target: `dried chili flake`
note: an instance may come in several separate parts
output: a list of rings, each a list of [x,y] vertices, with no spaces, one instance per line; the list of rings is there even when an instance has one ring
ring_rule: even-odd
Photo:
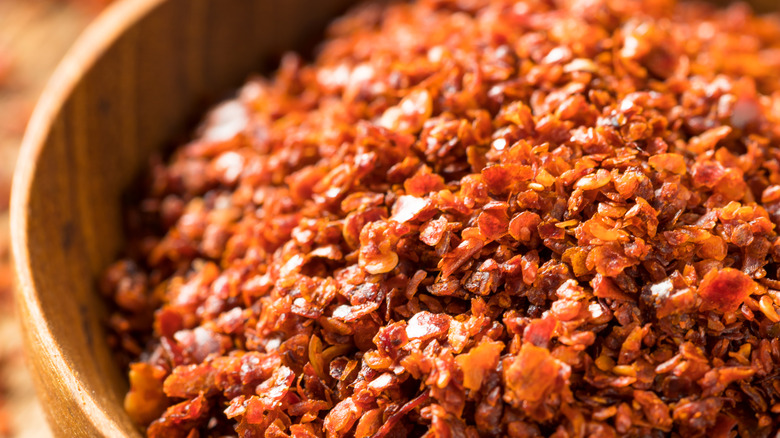
[[[133,420],[141,424],[148,424],[159,417],[170,403],[163,389],[162,383],[165,378],[165,370],[159,367],[145,363],[136,363],[131,365],[129,376],[130,376],[131,389],[125,397],[124,406],[127,411]]]
[[[570,371],[569,366],[554,358],[548,349],[528,343],[524,343],[517,355],[511,359],[507,359],[504,368],[504,380],[506,384],[506,392],[504,396],[505,401],[510,404],[520,406],[524,403],[535,404],[542,403],[548,399],[558,396],[566,387]]]
[[[419,217],[420,214],[429,206],[429,202],[424,199],[408,195],[404,195],[399,198],[394,206],[392,215],[390,219],[400,223],[408,222]]]
[[[753,15],[744,5],[724,8],[671,0],[625,1],[420,0],[363,6],[334,23],[326,41],[310,64],[290,54],[271,78],[251,80],[234,99],[213,109],[192,141],[179,147],[168,161],[154,160],[142,202],[128,208],[128,256],[109,268],[99,286],[117,309],[110,320],[111,342],[132,360],[126,409],[152,436],[383,437],[420,436],[770,436],[780,428],[780,237],[780,159],[775,149],[780,142],[780,20]]]
[[[722,270],[712,270],[705,275],[699,287],[698,292],[703,301],[702,310],[715,310],[723,313],[735,311],[751,294],[757,291],[758,286],[753,280],[743,273],[737,270],[730,268],[726,268]]]
[[[464,371],[463,386],[467,389],[478,391],[489,373],[495,373],[501,351],[505,348],[502,342],[482,342],[477,346],[470,349],[468,353],[462,354],[455,358],[457,363]]]
[[[352,398],[347,398],[338,404],[328,413],[323,422],[323,428],[329,437],[340,437],[346,435],[361,415],[362,409],[357,406]]]

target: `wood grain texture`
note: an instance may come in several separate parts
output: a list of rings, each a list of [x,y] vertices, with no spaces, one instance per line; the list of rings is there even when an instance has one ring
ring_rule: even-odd
[[[165,146],[175,134],[183,132],[207,103],[213,103],[282,51],[296,47],[317,34],[332,17],[345,9],[352,0],[126,0],[110,8],[81,38],[53,77],[35,111],[26,134],[14,180],[12,211],[13,246],[18,278],[17,299],[36,385],[54,431],[58,436],[141,436],[121,407],[127,385],[124,373],[118,369],[106,344],[103,327],[106,308],[94,288],[96,278],[122,247],[120,197],[154,150]]]

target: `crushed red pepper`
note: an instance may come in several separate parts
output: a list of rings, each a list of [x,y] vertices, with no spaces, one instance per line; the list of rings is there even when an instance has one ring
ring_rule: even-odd
[[[335,22],[312,64],[287,55],[274,77],[253,79],[231,100],[212,110],[193,140],[177,149],[169,161],[154,160],[143,200],[128,211],[129,255],[108,269],[101,287],[119,309],[111,316],[112,342],[134,358],[125,409],[154,437],[395,437],[774,436],[780,426],[780,238],[780,17],[757,17],[742,3],[725,9],[670,0],[419,0],[411,4],[364,5]]]

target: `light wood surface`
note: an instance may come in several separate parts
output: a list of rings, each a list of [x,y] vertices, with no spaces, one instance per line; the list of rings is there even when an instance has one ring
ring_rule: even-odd
[[[129,0],[115,4],[84,34],[57,71],[33,114],[21,151],[15,175],[12,214],[13,246],[19,280],[17,298],[36,384],[53,430],[60,436],[141,436],[121,407],[126,384],[124,373],[116,367],[104,338],[105,306],[94,290],[95,278],[121,249],[120,196],[145,163],[149,154],[186,129],[207,103],[212,103],[285,49],[296,47],[318,34],[323,25],[352,2],[346,0]]]
[[[3,341],[0,345],[0,438],[46,438],[51,436],[43,413],[36,397],[32,381],[24,359],[21,329],[16,319],[11,296],[13,271],[10,253],[10,237],[8,209],[12,172],[27,120],[42,89],[52,72],[83,28],[93,17],[92,9],[77,7],[61,0],[0,0],[0,116],[0,218],[0,337]]]

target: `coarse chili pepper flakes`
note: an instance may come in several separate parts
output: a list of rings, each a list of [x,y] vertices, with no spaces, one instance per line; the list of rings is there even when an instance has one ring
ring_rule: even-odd
[[[780,428],[780,190],[780,17],[757,17],[742,3],[725,8],[670,0],[418,0],[412,3],[363,5],[335,22],[312,64],[288,54],[273,77],[252,79],[235,98],[213,109],[192,141],[178,148],[169,160],[154,160],[143,200],[128,210],[129,256],[109,267],[100,286],[118,308],[110,320],[113,345],[133,358],[126,409],[154,437],[398,437],[773,436]]]

